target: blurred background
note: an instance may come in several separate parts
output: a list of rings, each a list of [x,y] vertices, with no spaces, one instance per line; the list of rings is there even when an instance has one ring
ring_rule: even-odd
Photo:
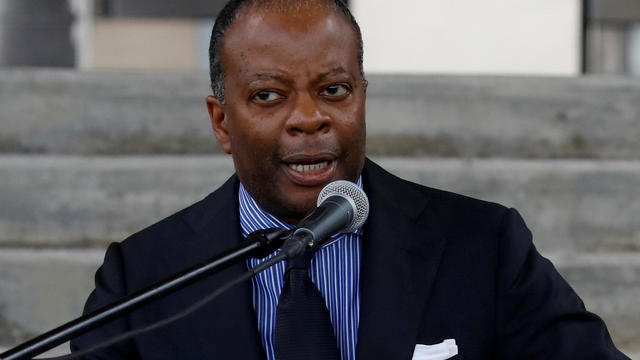
[[[365,69],[369,82],[367,111],[368,155],[387,169],[409,180],[517,207],[527,221],[540,252],[550,258],[583,299],[587,307],[604,318],[617,345],[633,358],[640,355],[640,78],[640,0],[395,0],[350,0],[349,4],[362,29],[365,47]],[[234,172],[231,159],[220,151],[211,130],[204,100],[209,93],[207,53],[211,28],[224,0],[0,0],[0,349],[7,348],[80,315],[107,243],[118,240],[206,196]],[[64,345],[51,353],[65,352]]]

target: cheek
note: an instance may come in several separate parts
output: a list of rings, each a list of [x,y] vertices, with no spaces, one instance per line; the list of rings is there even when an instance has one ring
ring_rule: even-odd
[[[353,110],[353,112],[347,114],[343,114],[345,121],[339,122],[336,125],[342,139],[343,144],[348,145],[350,144],[349,148],[362,144],[364,144],[366,135],[366,129],[364,117],[364,113],[361,111]]]
[[[274,159],[277,159],[278,143],[278,134],[267,130],[254,123],[245,122],[247,123],[241,124],[234,130],[230,140],[233,154],[237,163],[236,168],[240,167],[248,170],[252,173],[259,173],[264,174],[269,168],[273,167]]]

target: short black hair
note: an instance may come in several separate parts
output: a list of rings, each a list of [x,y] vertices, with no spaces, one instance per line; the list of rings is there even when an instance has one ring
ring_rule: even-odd
[[[235,20],[239,12],[242,8],[254,5],[263,5],[273,1],[265,0],[230,0],[224,7],[217,16],[212,31],[209,49],[209,55],[210,77],[212,93],[220,102],[224,103],[225,99],[224,78],[224,73],[221,62],[220,55],[225,34],[227,30]],[[350,22],[357,36],[358,46],[358,56],[359,70],[364,79],[363,60],[363,42],[360,27],[345,3],[341,0],[323,0],[333,4],[335,8],[345,15]],[[301,2],[310,0],[297,0]],[[316,2],[319,0],[311,0]]]

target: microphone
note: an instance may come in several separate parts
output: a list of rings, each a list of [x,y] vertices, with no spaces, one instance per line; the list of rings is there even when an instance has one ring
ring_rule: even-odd
[[[339,180],[327,184],[321,191],[318,197],[317,207],[303,218],[281,249],[289,258],[298,256],[304,253],[304,247],[309,246],[317,249],[325,243],[331,235],[341,232],[352,232],[361,226],[366,221],[369,211],[369,202],[365,193],[354,183],[344,180]]]

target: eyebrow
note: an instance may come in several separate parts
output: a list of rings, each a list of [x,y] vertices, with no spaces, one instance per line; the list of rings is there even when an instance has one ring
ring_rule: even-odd
[[[278,73],[272,73],[266,72],[264,73],[257,73],[250,75],[250,79],[249,83],[252,83],[261,80],[274,80],[288,84],[292,82],[291,80],[287,79],[280,74]]]
[[[292,83],[292,80],[284,77],[279,73],[267,72],[261,72],[250,75],[250,79],[249,83],[251,83],[262,80],[275,80],[283,83],[290,84]],[[320,82],[328,77],[335,75],[342,74],[346,74],[350,76],[349,72],[345,70],[342,66],[337,66],[325,72],[320,74],[313,79],[312,82]]]
[[[331,76],[341,74],[346,74],[350,76],[349,72],[345,70],[342,66],[338,66],[333,68],[328,71],[317,76],[314,80],[314,82],[319,82]]]

